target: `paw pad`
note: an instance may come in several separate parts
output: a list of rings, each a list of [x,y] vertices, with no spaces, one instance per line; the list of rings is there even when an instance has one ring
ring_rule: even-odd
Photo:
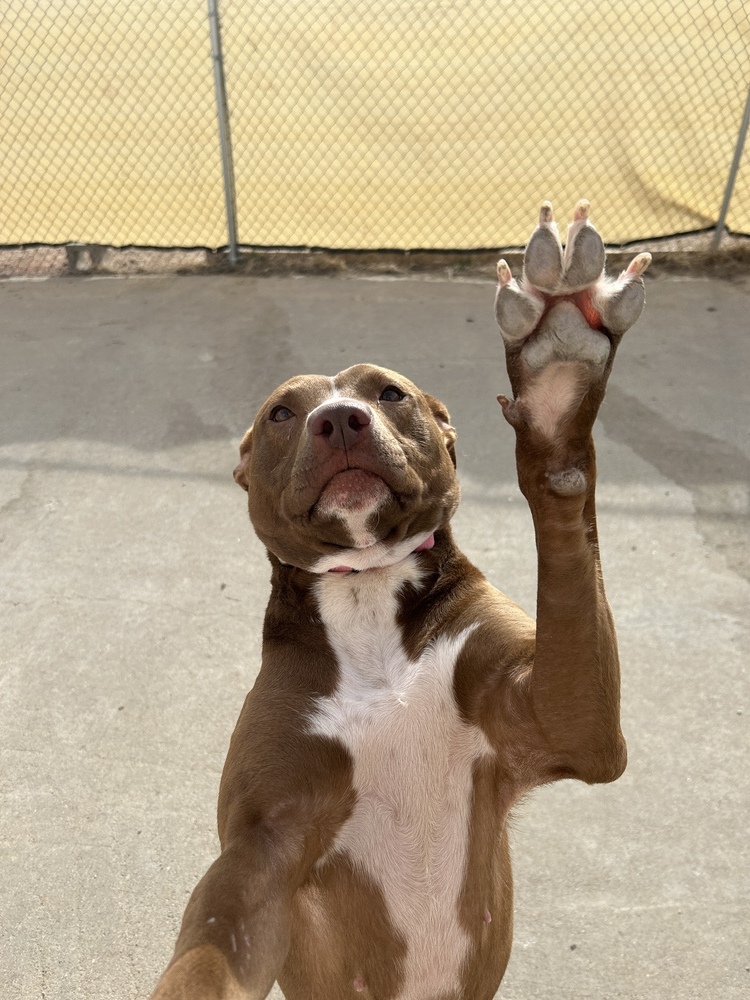
[[[525,253],[523,274],[520,283],[514,279],[506,262],[501,260],[498,265],[499,286],[496,301],[496,318],[504,339],[509,344],[517,345],[530,338],[555,335],[554,324],[545,321],[559,301],[573,300],[588,329],[595,333],[601,328],[614,335],[621,335],[637,320],[643,307],[644,295],[641,277],[652,258],[648,253],[639,254],[617,279],[604,276],[605,252],[603,241],[589,219],[590,205],[584,198],[575,207],[573,220],[568,227],[566,245],[563,249],[550,201],[544,202],[540,211],[539,222],[530,239]],[[589,350],[579,360],[592,361]],[[594,356],[602,353],[598,347],[593,350]]]
[[[605,372],[615,343],[639,317],[645,301],[642,275],[652,259],[648,253],[638,254],[617,279],[604,275],[605,253],[604,243],[590,220],[590,203],[582,198],[575,207],[563,248],[550,201],[542,203],[538,222],[525,251],[522,278],[517,282],[505,260],[498,262],[498,288],[495,305],[496,318],[507,349],[520,359],[521,394],[512,410],[516,426],[519,412],[525,413],[527,421],[548,436],[554,435],[556,426],[584,395],[588,386]],[[552,377],[538,381],[547,368]],[[511,408],[505,407],[506,418],[511,419]]]

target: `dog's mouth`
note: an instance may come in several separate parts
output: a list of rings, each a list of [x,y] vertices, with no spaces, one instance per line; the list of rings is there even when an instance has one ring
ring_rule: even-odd
[[[359,468],[348,468],[333,475],[323,488],[316,504],[319,510],[357,511],[377,506],[391,494],[391,490],[382,477],[372,472]]]

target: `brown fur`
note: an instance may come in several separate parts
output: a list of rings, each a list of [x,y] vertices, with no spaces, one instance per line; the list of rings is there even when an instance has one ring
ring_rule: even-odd
[[[219,824],[222,854],[197,887],[188,906],[172,964],[154,994],[154,1000],[261,999],[277,977],[290,1000],[347,1000],[358,992],[376,1000],[396,1000],[402,982],[406,945],[393,924],[380,888],[333,846],[354,805],[353,762],[343,743],[307,730],[317,701],[335,692],[340,672],[314,594],[316,560],[352,546],[345,524],[323,514],[317,500],[331,478],[349,463],[382,477],[390,497],[370,526],[379,541],[389,545],[438,526],[433,549],[416,553],[422,580],[401,590],[397,620],[406,655],[415,662],[437,638],[470,632],[454,666],[453,693],[461,720],[482,730],[494,754],[478,761],[473,771],[466,869],[457,914],[472,943],[461,976],[461,997],[492,1000],[511,953],[513,892],[506,820],[515,801],[533,787],[565,776],[598,783],[616,779],[625,767],[625,745],[619,729],[619,671],[614,628],[601,581],[594,506],[595,460],[591,430],[610,368],[592,380],[573,364],[568,371],[582,383],[578,399],[553,439],[536,433],[523,402],[527,375],[518,349],[510,348],[508,361],[516,402],[503,407],[516,430],[519,483],[532,511],[539,556],[538,623],[493,588],[456,548],[448,523],[458,501],[453,431],[444,407],[398,374],[363,364],[335,376],[335,389],[378,409],[374,433],[358,437],[345,456],[314,439],[304,419],[331,394],[331,380],[318,376],[292,379],[270,396],[244,440],[235,477],[248,492],[250,517],[272,556],[272,592],[264,626],[262,667],[233,734],[220,789]],[[379,395],[390,382],[407,390],[406,403],[380,404]],[[270,416],[280,404],[294,412],[294,418],[276,424]],[[459,1000],[452,988],[433,1000]]]

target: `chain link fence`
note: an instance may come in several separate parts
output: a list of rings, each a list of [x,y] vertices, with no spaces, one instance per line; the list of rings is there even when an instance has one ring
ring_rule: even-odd
[[[501,4],[491,0],[210,0],[86,0],[9,0],[0,28],[1,201],[0,245],[87,243],[114,246],[225,247],[233,215],[239,244],[254,247],[398,248],[457,249],[516,246],[524,242],[538,203],[551,196],[562,210],[584,195],[592,199],[598,226],[613,244],[715,227],[738,143],[750,82],[750,10],[744,0],[580,0],[531,0]],[[222,171],[209,10],[213,5],[220,15],[231,146]],[[750,163],[741,161],[726,221],[731,231],[750,234]]]
[[[7,244],[80,242],[119,245],[133,244],[163,246],[218,245],[226,242],[221,170],[216,137],[216,112],[205,6],[199,3],[129,0],[10,0],[0,23],[0,80],[2,168],[0,242]]]

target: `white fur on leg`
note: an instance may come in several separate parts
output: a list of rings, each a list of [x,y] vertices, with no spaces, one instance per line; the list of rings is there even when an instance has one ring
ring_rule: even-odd
[[[533,378],[523,394],[522,401],[525,414],[533,429],[551,441],[555,437],[563,421],[580,402],[584,391],[587,379],[587,372],[581,365],[568,362],[558,362],[550,365]]]

